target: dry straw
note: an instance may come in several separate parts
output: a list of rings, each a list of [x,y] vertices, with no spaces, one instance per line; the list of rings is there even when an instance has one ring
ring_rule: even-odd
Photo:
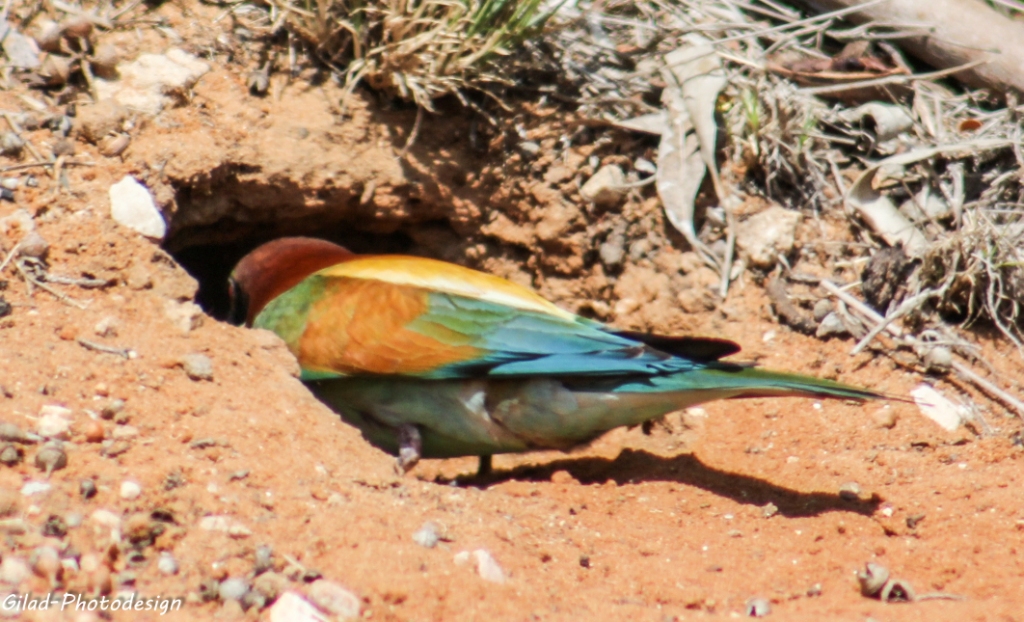
[[[268,0],[293,30],[314,47],[320,56],[343,71],[348,89],[364,83],[377,90],[414,102],[422,108],[433,110],[433,100],[446,95],[455,95],[465,102],[466,91],[485,89],[487,85],[506,82],[494,65],[495,59],[508,54],[525,39],[538,33],[557,7],[546,6],[541,0],[299,0],[297,4],[283,0]]]

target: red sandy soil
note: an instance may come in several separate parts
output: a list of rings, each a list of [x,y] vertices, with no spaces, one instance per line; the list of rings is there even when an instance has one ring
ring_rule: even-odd
[[[409,110],[383,111],[369,99],[357,101],[352,119],[338,122],[339,88],[294,81],[260,100],[246,93],[247,62],[210,52],[212,68],[183,105],[137,123],[124,158],[104,158],[93,145],[77,139],[75,159],[98,165],[66,168],[66,189],[37,168],[38,188],[19,187],[15,202],[0,203],[0,218],[26,208],[47,243],[50,273],[110,280],[106,288],[53,285],[85,309],[28,289],[10,266],[2,274],[13,313],[0,321],[0,420],[35,431],[41,407],[56,404],[72,410],[67,466],[47,478],[33,463],[38,446],[26,445],[22,464],[0,468],[1,556],[30,562],[37,547],[52,546],[65,558],[100,560],[96,571],[65,569],[59,580],[35,575],[0,591],[99,591],[132,573],[138,594],[188,597],[179,619],[266,617],[268,613],[199,597],[203,581],[252,577],[257,546],[273,547],[273,564],[297,592],[308,590],[285,556],[356,593],[365,618],[389,620],[664,620],[743,616],[750,597],[770,600],[774,619],[1024,620],[1024,514],[1018,420],[956,382],[937,380],[939,390],[976,399],[996,433],[983,438],[963,429],[948,434],[906,402],[852,404],[795,399],[720,402],[668,418],[648,431],[619,429],[578,452],[496,456],[494,474],[475,480],[475,459],[426,461],[406,476],[395,475],[393,458],[373,448],[310,395],[294,376],[297,365],[274,335],[231,326],[203,315],[189,331],[167,313],[194,298],[198,284],[160,246],[112,222],[106,190],[128,172],[150,185],[171,223],[173,252],[199,242],[235,242],[277,217],[296,219],[259,233],[315,232],[318,217],[334,232],[374,242],[398,231],[412,239],[410,251],[442,257],[523,281],[566,308],[584,310],[623,327],[724,336],[745,346],[739,358],[777,369],[826,376],[904,397],[922,378],[870,353],[851,358],[849,340],[817,341],[776,325],[763,291],[748,276],[718,305],[708,287],[717,283],[662,223],[656,200],[636,194],[613,216],[584,209],[573,188],[592,150],[581,146],[573,162],[507,160],[498,135],[485,156],[474,150],[461,120],[429,117],[406,162],[395,160],[415,116]],[[621,274],[608,276],[593,257],[595,230],[618,218],[651,234],[653,248],[628,260]],[[860,595],[856,574],[868,562],[881,563],[921,594],[943,592],[964,598],[889,605]],[[159,8],[194,53],[231,28],[208,6],[187,4]],[[1018,352],[981,333],[973,335],[1005,384],[1021,381]],[[105,34],[128,57],[170,45],[152,31]],[[504,584],[488,582],[455,556],[476,549],[488,550],[508,578]],[[180,362],[191,353],[212,360],[212,380],[190,380]],[[434,549],[414,543],[412,535],[430,520],[443,538]],[[805,248],[819,248],[821,232],[841,225],[814,222],[801,228]],[[99,508],[122,518],[120,539],[92,519]],[[200,527],[206,516],[226,516],[237,527],[230,533]],[[168,576],[156,568],[161,550],[173,554],[181,570]],[[85,348],[79,340],[132,350],[133,359]],[[70,525],[64,536],[42,534],[53,515]],[[50,148],[54,135],[44,128],[27,134],[38,147]],[[112,421],[96,416],[115,398],[126,406]],[[14,92],[2,92],[0,110],[22,109]],[[88,501],[79,494],[82,479],[94,480],[99,493]],[[0,242],[9,251],[25,232],[11,227]],[[126,479],[142,485],[138,499],[121,498]],[[48,480],[51,490],[28,497],[21,487]],[[94,327],[111,317],[116,331],[99,336]],[[551,114],[532,121],[541,142]],[[23,615],[24,619],[60,619],[50,612]],[[148,619],[116,612],[113,619]],[[860,491],[839,496],[853,482]]]

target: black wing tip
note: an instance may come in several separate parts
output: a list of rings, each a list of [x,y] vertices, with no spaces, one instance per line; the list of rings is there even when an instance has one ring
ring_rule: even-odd
[[[739,344],[729,340],[711,337],[679,336],[669,336],[624,330],[613,333],[619,336],[643,343],[652,348],[671,355],[687,358],[694,361],[703,363],[716,361],[720,359],[737,353],[741,351]]]

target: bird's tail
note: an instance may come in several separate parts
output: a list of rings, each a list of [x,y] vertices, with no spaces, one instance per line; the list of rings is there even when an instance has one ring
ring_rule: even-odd
[[[828,380],[796,374],[777,372],[756,367],[725,363],[713,363],[699,369],[637,379],[620,384],[614,389],[614,393],[698,393],[706,395],[708,399],[724,399],[746,397],[771,397],[794,396],[858,400],[881,399],[898,399],[883,393]]]

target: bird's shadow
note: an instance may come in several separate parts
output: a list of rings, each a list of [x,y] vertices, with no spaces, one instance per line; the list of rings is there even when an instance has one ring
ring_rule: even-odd
[[[850,512],[866,516],[873,515],[883,500],[874,494],[870,499],[852,499],[824,492],[804,492],[783,487],[752,476],[728,472],[706,465],[695,456],[686,454],[670,457],[663,457],[643,450],[625,449],[614,459],[594,457],[565,458],[538,465],[522,465],[509,470],[453,480],[438,478],[437,482],[484,488],[506,481],[523,481],[548,482],[556,471],[565,471],[582,484],[597,484],[611,480],[619,484],[656,481],[673,482],[696,487],[743,504],[763,507],[770,503],[778,509],[778,513],[787,517],[809,517],[835,511]]]

